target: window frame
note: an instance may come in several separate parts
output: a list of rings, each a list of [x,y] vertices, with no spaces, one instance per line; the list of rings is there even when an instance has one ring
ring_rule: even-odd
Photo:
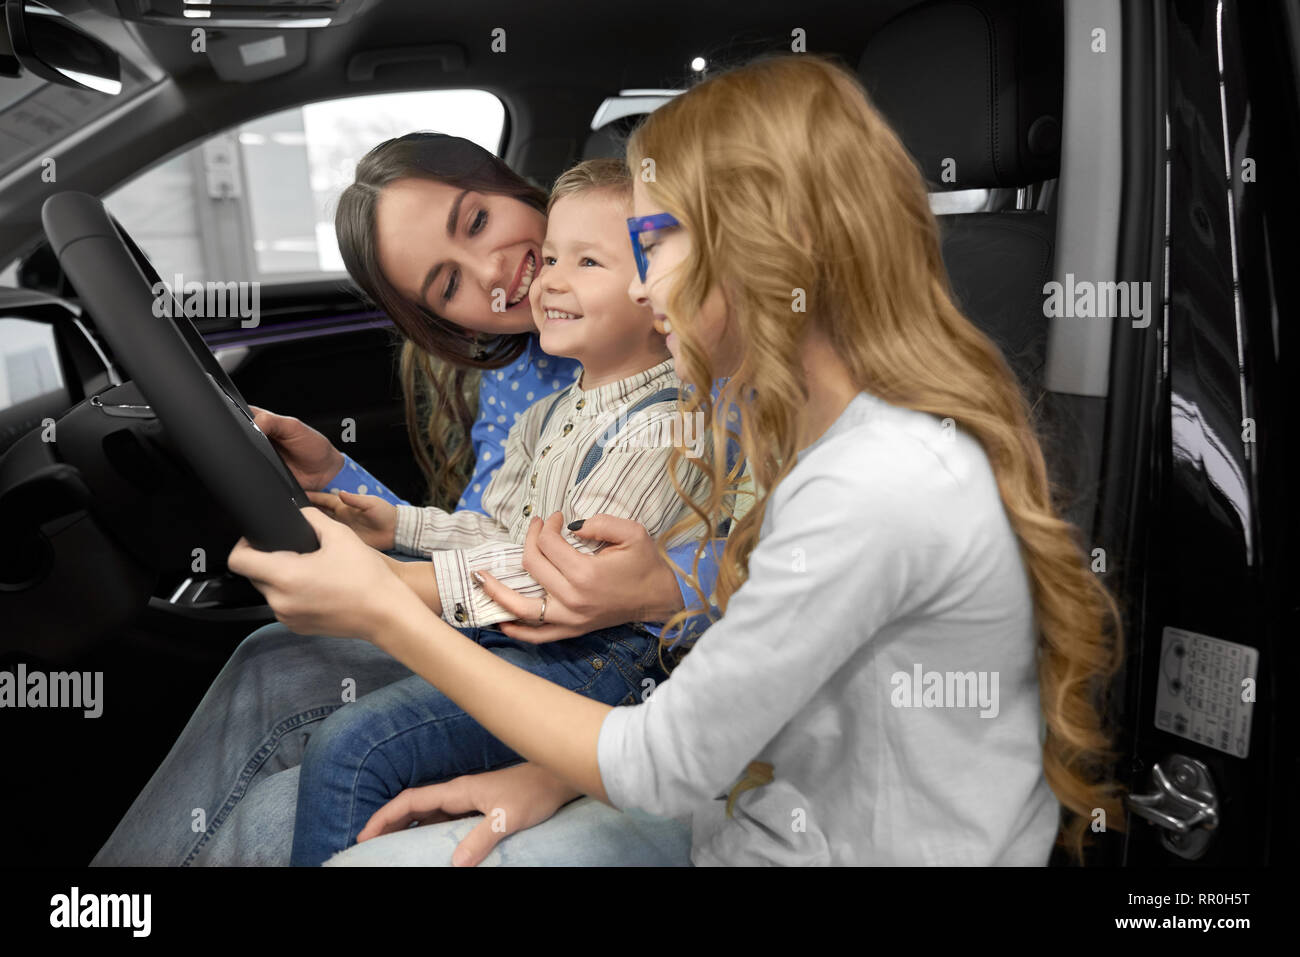
[[[246,127],[266,118],[320,104],[367,98],[428,93],[469,92],[490,96],[502,109],[501,132],[497,139],[496,155],[504,159],[513,127],[512,111],[508,99],[493,89],[466,86],[402,89],[360,93],[306,101],[277,108],[241,119],[238,123],[196,139],[160,158],[143,170],[104,193],[101,197],[107,206],[115,195],[146,178],[164,165],[181,157],[189,157],[197,200],[223,201],[209,196],[204,185],[206,174],[202,151],[204,146],[223,136],[234,137],[234,165],[240,194],[232,199],[236,208],[227,210],[233,214],[239,234],[236,244],[243,260],[231,269],[229,263],[206,278],[228,281],[256,282],[265,287],[278,288],[284,286],[308,284],[344,283],[350,281],[347,271],[305,270],[266,272],[260,268],[255,247],[257,239],[254,227],[244,144],[239,143],[239,134]],[[196,234],[204,249],[205,263],[227,259],[232,250],[224,247],[220,227],[211,223],[211,215],[200,212],[196,217]],[[167,282],[172,278],[159,268],[160,276]],[[222,251],[214,257],[210,251]]]

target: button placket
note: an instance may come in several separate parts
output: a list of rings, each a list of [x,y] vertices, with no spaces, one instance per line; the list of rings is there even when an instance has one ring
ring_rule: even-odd
[[[536,481],[540,471],[536,467],[530,477],[529,486],[532,490],[536,490]],[[532,507],[532,503],[530,502],[523,506],[521,510],[522,514],[526,517],[531,515]],[[548,444],[540,453],[539,459],[545,457],[553,445]]]

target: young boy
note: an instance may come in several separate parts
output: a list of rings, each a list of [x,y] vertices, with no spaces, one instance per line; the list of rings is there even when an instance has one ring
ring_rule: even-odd
[[[637,520],[655,537],[669,529],[687,509],[674,488],[668,467],[674,438],[684,435],[677,418],[679,384],[663,336],[654,329],[651,313],[627,297],[635,266],[626,226],[631,204],[631,179],[622,161],[593,159],[570,170],[558,179],[550,200],[541,269],[528,292],[543,351],[580,360],[583,374],[572,386],[531,406],[508,432],[504,462],[482,494],[487,514],[393,505],[373,495],[309,493],[312,501],[377,548],[428,557],[430,562],[392,562],[394,568],[437,614],[474,640],[547,679],[609,704],[630,703],[663,678],[656,638],[634,622],[577,638],[537,645],[516,642],[487,626],[515,618],[476,587],[473,575],[485,570],[509,587],[538,599],[538,621],[546,618],[544,589],[522,568],[523,546],[531,518],[559,511],[572,519],[605,513]],[[405,788],[507,764],[518,758],[438,691],[414,676],[362,697],[330,715],[310,741],[302,763],[292,864],[315,865],[351,845],[371,815]],[[705,474],[690,463],[701,451],[697,446],[688,450],[676,472],[681,486],[693,496]],[[565,531],[568,542],[589,553],[602,546]],[[698,530],[665,542],[669,548],[698,537]]]

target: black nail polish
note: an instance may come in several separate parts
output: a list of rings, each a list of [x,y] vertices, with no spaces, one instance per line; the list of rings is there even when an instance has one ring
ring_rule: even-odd
[[[577,520],[568,524],[568,529],[575,531],[581,529],[586,520]]]

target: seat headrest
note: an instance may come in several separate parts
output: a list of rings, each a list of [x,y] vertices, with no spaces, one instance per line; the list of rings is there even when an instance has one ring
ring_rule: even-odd
[[[1063,82],[1063,0],[947,0],[911,9],[884,25],[870,40],[859,63],[859,75],[873,101],[897,131],[934,190],[1017,187],[1053,178],[1059,173]]]
[[[582,156],[583,160],[595,158],[610,158],[621,159],[625,156],[627,140],[633,130],[649,114],[641,113],[627,115],[611,121],[591,133],[585,143]]]
[[[624,140],[620,133],[614,128],[613,124],[608,124],[589,134],[585,143],[581,159],[586,160],[596,158],[620,158],[624,152]]]

